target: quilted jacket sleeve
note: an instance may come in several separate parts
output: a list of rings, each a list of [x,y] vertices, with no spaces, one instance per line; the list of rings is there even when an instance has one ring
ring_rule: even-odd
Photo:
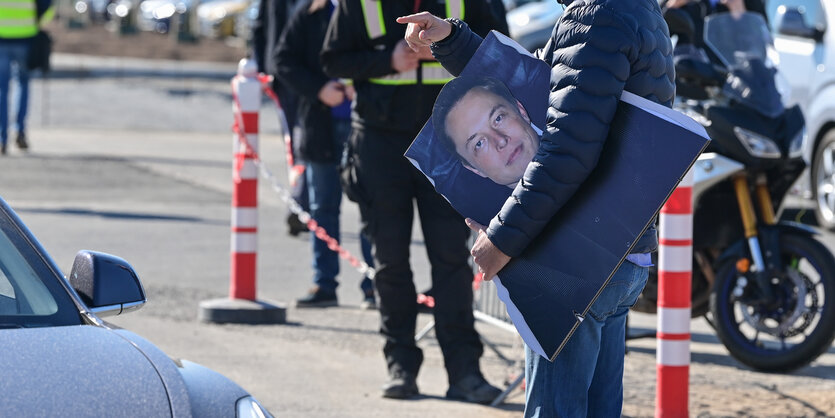
[[[546,51],[542,51],[542,58],[552,65],[547,125],[537,154],[527,168],[523,178],[487,229],[487,235],[498,248],[511,257],[518,256],[540,232],[546,224],[572,196],[596,166],[621,94],[630,75],[633,61],[637,59],[640,43],[635,26],[604,5],[583,5],[568,8],[559,22]]]

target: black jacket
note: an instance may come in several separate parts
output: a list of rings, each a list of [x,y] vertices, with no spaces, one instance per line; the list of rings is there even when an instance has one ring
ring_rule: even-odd
[[[252,31],[252,57],[256,61],[259,72],[274,75],[276,71],[276,64],[273,57],[276,50],[282,33],[289,19],[292,15],[298,0],[262,0],[259,4],[259,12],[253,24]]]
[[[517,257],[539,233],[546,224],[572,196],[596,166],[621,94],[624,89],[661,104],[671,107],[675,91],[672,48],[667,27],[656,0],[575,0],[566,8],[555,27],[550,40],[536,55],[552,66],[547,125],[537,154],[527,169],[522,180],[487,229],[488,238],[508,256]],[[433,46],[433,53],[448,70],[458,75],[474,52],[481,40],[460,22],[456,22],[456,29],[451,36]],[[634,253],[652,252],[657,246],[657,231],[651,227],[633,248]]]
[[[352,126],[360,128],[371,128],[396,132],[412,138],[416,135],[430,116],[435,99],[443,85],[418,84],[397,86],[373,84],[367,80],[396,73],[391,64],[394,46],[404,38],[406,26],[395,21],[397,17],[413,14],[414,0],[380,0],[385,21],[385,35],[372,40],[367,32],[360,0],[345,0],[339,2],[339,7],[329,27],[322,53],[322,61],[329,76],[353,79],[357,94],[356,101],[352,113]],[[485,36],[492,29],[501,27],[496,21],[487,0],[465,0],[464,18],[478,34]],[[422,0],[420,11],[428,11],[437,16],[445,16],[445,0]]]
[[[318,99],[318,91],[331,79],[323,72],[319,52],[324,39],[331,13],[330,3],[314,11],[309,11],[311,0],[304,0],[290,19],[279,43],[275,56],[277,78],[286,86],[298,95],[297,119],[300,135],[296,138],[301,158],[306,161],[325,163],[338,163],[339,145],[333,136],[331,109]]]
[[[299,4],[300,0],[261,0],[258,15],[253,25],[252,36],[252,58],[256,61],[259,72],[275,76],[277,69],[277,64],[275,57],[282,32],[286,26],[289,19]],[[297,123],[296,111],[297,105],[297,97],[275,77],[271,87],[278,97],[286,118],[291,130]]]

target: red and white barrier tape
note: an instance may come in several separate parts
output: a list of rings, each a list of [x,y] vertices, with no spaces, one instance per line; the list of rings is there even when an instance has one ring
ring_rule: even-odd
[[[244,124],[237,90],[233,79],[232,87],[234,106],[234,117],[233,130],[245,148],[245,152],[236,154],[235,181],[240,182],[239,172],[244,163],[245,158],[251,158],[264,179],[268,181],[273,189],[287,206],[292,213],[296,214],[301,222],[320,239],[326,242],[329,249],[338,253],[339,256],[347,261],[361,274],[373,279],[376,273],[374,268],[352,255],[349,251],[342,247],[336,239],[330,236],[324,228],[318,225],[311,215],[302,208],[300,204],[293,199],[291,192],[281,186],[278,180],[275,176],[263,162],[257,152],[246,139]],[[285,143],[292,147],[288,131],[289,127],[278,99],[269,86],[270,78],[262,75],[258,77],[264,92],[275,102],[284,134]],[[292,167],[291,174],[297,170],[293,164],[292,153],[288,153],[288,166]],[[303,165],[302,169],[295,175],[300,175],[303,170]]]

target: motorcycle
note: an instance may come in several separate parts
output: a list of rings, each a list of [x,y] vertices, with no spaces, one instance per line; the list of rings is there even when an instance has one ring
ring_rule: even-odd
[[[764,19],[758,14],[748,12],[740,15],[722,13],[708,16],[705,21],[703,44],[677,45],[675,52],[677,95],[674,107],[702,124],[713,141],[694,166],[693,225],[692,317],[707,315],[719,338],[735,359],[757,370],[772,372],[790,371],[808,364],[828,349],[835,338],[835,257],[815,236],[819,233],[809,226],[778,220],[776,213],[784,197],[805,167],[801,152],[805,134],[804,120],[799,107],[784,108],[781,99],[775,69],[770,63],[771,39]],[[649,282],[634,310],[655,314],[657,295],[657,273],[651,270]],[[687,15],[669,10],[665,15],[672,33],[693,33],[693,24]]]

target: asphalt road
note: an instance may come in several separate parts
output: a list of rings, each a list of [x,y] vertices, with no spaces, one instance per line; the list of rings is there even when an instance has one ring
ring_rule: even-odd
[[[377,312],[360,310],[359,275],[344,262],[338,291],[341,307],[324,310],[288,310],[288,324],[271,326],[216,325],[197,322],[198,302],[229,294],[229,222],[232,181],[231,99],[228,81],[204,78],[140,77],[126,73],[119,77],[59,78],[34,81],[29,122],[32,151],[24,155],[14,148],[0,163],[5,176],[0,192],[67,272],[76,251],[89,248],[117,254],[132,263],[146,287],[149,301],[143,310],[113,319],[114,323],[129,328],[155,342],[172,356],[186,358],[220,371],[245,387],[278,416],[323,417],[411,416],[520,417],[525,396],[517,390],[504,406],[493,408],[445,400],[446,379],[436,341],[430,336],[420,342],[427,356],[418,381],[423,397],[413,401],[380,400],[379,387],[385,379]],[[693,321],[690,411],[695,416],[806,416],[835,414],[835,348],[806,368],[787,375],[756,373],[732,359],[703,320]],[[285,304],[302,295],[311,284],[309,240],[288,237],[284,223],[285,206],[264,180],[259,189],[258,298]],[[654,413],[655,367],[655,342],[648,339],[631,342],[625,370],[625,416],[650,416]],[[266,100],[261,113],[261,156],[284,185],[282,148],[273,111]],[[480,322],[477,329],[506,357],[519,361],[521,352],[516,336]],[[519,371],[519,366],[508,366],[493,350],[486,350],[481,364],[489,380],[499,385]],[[357,208],[348,202],[343,205],[343,242],[350,251],[359,254]],[[428,267],[418,227],[413,242],[413,268],[419,289],[429,288]],[[654,328],[654,316],[632,315],[635,329]],[[825,233],[821,240],[833,247],[835,236]],[[431,321],[429,315],[420,315],[419,328]]]

